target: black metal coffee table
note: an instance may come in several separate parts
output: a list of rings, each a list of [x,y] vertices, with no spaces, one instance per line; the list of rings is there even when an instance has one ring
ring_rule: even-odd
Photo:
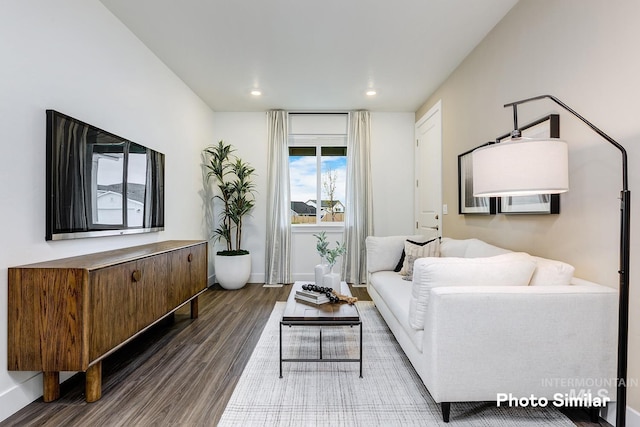
[[[280,358],[280,378],[282,378],[282,370],[283,362],[359,362],[360,368],[360,378],[362,378],[363,335],[362,330],[362,322],[356,305],[350,305],[345,303],[333,304],[329,303],[318,305],[308,304],[295,300],[296,291],[302,289],[302,285],[309,282],[298,281],[293,284],[280,324],[279,338]],[[283,339],[282,326],[316,326],[320,328],[319,337],[319,359],[282,359]],[[360,330],[359,358],[325,359],[322,353],[322,327],[334,327],[336,326],[359,326]],[[346,282],[341,282],[341,294],[351,296],[350,290]]]

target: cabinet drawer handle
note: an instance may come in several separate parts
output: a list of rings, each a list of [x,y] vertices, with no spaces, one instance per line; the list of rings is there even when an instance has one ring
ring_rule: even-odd
[[[132,273],[131,277],[133,282],[137,282],[141,280],[142,275],[140,270],[134,270]]]
[[[187,258],[187,259],[189,263],[192,262],[193,258],[193,257],[192,253],[190,253]]]

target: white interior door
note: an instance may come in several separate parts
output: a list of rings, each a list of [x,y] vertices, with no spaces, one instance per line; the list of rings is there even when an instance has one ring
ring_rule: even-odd
[[[441,102],[439,101],[416,123],[415,172],[416,177],[415,198],[416,213],[415,218],[416,233],[431,237],[438,237],[442,235],[442,140],[441,117]]]

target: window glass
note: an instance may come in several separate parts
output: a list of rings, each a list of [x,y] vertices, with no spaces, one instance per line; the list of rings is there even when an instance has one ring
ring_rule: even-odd
[[[317,163],[316,147],[289,147],[290,190],[291,192],[291,220],[292,224],[316,224],[316,206],[309,202],[317,198]]]
[[[321,208],[321,222],[344,222],[346,179],[346,165],[347,167],[346,147],[321,147],[321,195],[322,199]]]

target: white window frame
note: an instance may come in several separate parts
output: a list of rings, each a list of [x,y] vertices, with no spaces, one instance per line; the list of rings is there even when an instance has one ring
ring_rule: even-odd
[[[316,205],[316,222],[308,224],[291,224],[291,232],[305,232],[336,231],[344,229],[344,222],[322,222],[320,216],[322,197],[322,159],[321,148],[333,146],[347,147],[349,114],[344,112],[334,112],[330,113],[288,113],[289,124],[288,147],[316,147],[316,204],[320,203],[320,209]],[[319,123],[328,118],[327,126],[317,125],[313,119],[320,115]],[[303,122],[297,126],[293,124],[291,119],[297,117],[303,118]],[[339,122],[344,119],[344,125]],[[345,204],[345,211],[349,208]]]

